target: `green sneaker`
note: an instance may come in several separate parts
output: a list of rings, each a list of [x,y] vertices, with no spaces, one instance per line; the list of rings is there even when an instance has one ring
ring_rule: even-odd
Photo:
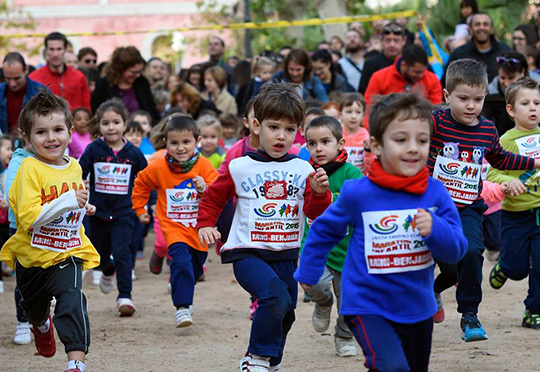
[[[490,273],[489,278],[489,282],[490,286],[494,289],[499,289],[504,285],[508,278],[502,271],[500,265],[500,260],[493,268]]]
[[[522,326],[528,328],[534,329],[536,330],[540,330],[540,315],[538,314],[532,313],[528,310],[525,310],[524,314],[523,315]]]

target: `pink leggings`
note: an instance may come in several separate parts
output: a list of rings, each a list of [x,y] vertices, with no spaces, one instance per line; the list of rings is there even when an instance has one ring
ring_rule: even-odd
[[[168,248],[160,226],[159,220],[156,218],[154,218],[154,223],[155,241],[154,250],[155,254],[159,257],[166,257],[168,253]]]

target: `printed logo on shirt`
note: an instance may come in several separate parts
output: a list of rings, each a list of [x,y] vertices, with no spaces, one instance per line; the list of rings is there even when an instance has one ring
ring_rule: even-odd
[[[166,216],[174,222],[178,222],[187,227],[195,227],[198,213],[201,196],[196,190],[192,179],[189,179],[182,182],[173,189],[166,189],[167,201],[167,205]]]
[[[254,211],[258,216],[263,217],[271,217],[275,215],[276,213],[275,207],[277,206],[277,203],[268,203],[263,205],[263,206],[259,208],[255,208]]]
[[[527,138],[527,140],[522,143],[522,146],[526,148],[533,148],[537,146],[537,142],[535,136],[530,136],[532,137]]]
[[[80,234],[81,226],[86,210],[83,208],[71,211],[65,213],[51,222],[43,226],[39,226],[32,229],[32,234],[30,243],[32,247],[59,252],[65,252],[71,249],[79,247],[83,244]]]
[[[458,173],[460,165],[457,163],[449,163],[447,164],[439,164],[440,169],[445,173],[449,175],[454,175]]]
[[[369,228],[376,234],[385,235],[394,233],[398,228],[396,221],[398,216],[394,215],[389,215],[391,216],[386,216],[381,219],[378,223],[374,224],[369,224]]]
[[[94,163],[95,183],[95,191],[101,193],[123,195],[127,195],[129,191],[129,184],[132,165],[130,164],[122,164],[98,162]]]
[[[519,154],[537,159],[540,158],[540,135],[535,134],[523,137],[514,140],[518,148]]]
[[[267,181],[264,183],[265,193],[265,198],[272,200],[282,200],[287,198],[287,193],[286,191],[287,185],[286,181]]]

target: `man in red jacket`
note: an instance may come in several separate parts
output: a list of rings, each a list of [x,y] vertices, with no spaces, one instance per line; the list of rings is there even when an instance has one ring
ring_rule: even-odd
[[[67,38],[62,34],[58,32],[53,32],[46,36],[44,43],[45,47],[45,56],[47,63],[45,66],[33,72],[28,77],[43,84],[49,88],[53,93],[66,99],[70,105],[71,110],[80,107],[84,107],[90,110],[90,94],[87,81],[83,73],[69,66],[64,63],[64,56],[67,46]]]
[[[413,91],[417,91],[434,104],[438,104],[442,102],[442,86],[437,76],[433,73],[427,70],[428,62],[426,53],[422,47],[412,44],[403,48],[402,54],[396,60],[393,65],[384,68],[374,73],[371,78],[365,93],[366,104],[370,105],[373,95],[386,95],[391,93],[395,93]]]

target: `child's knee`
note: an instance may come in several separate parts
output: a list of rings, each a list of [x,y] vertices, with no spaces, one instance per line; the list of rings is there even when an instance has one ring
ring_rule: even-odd
[[[290,295],[288,292],[287,284],[283,281],[277,278],[275,278],[270,281],[269,286],[269,304],[272,312],[276,318],[283,318],[292,307],[292,300]]]
[[[74,287],[67,289],[63,292],[57,296],[57,302],[55,314],[64,313],[75,314],[79,312],[84,311],[85,307],[84,306],[85,299],[81,289]]]
[[[516,281],[525,279],[528,275],[530,269],[528,265],[527,266],[517,267],[512,267],[508,268],[504,267],[502,270],[505,275],[509,278]]]

